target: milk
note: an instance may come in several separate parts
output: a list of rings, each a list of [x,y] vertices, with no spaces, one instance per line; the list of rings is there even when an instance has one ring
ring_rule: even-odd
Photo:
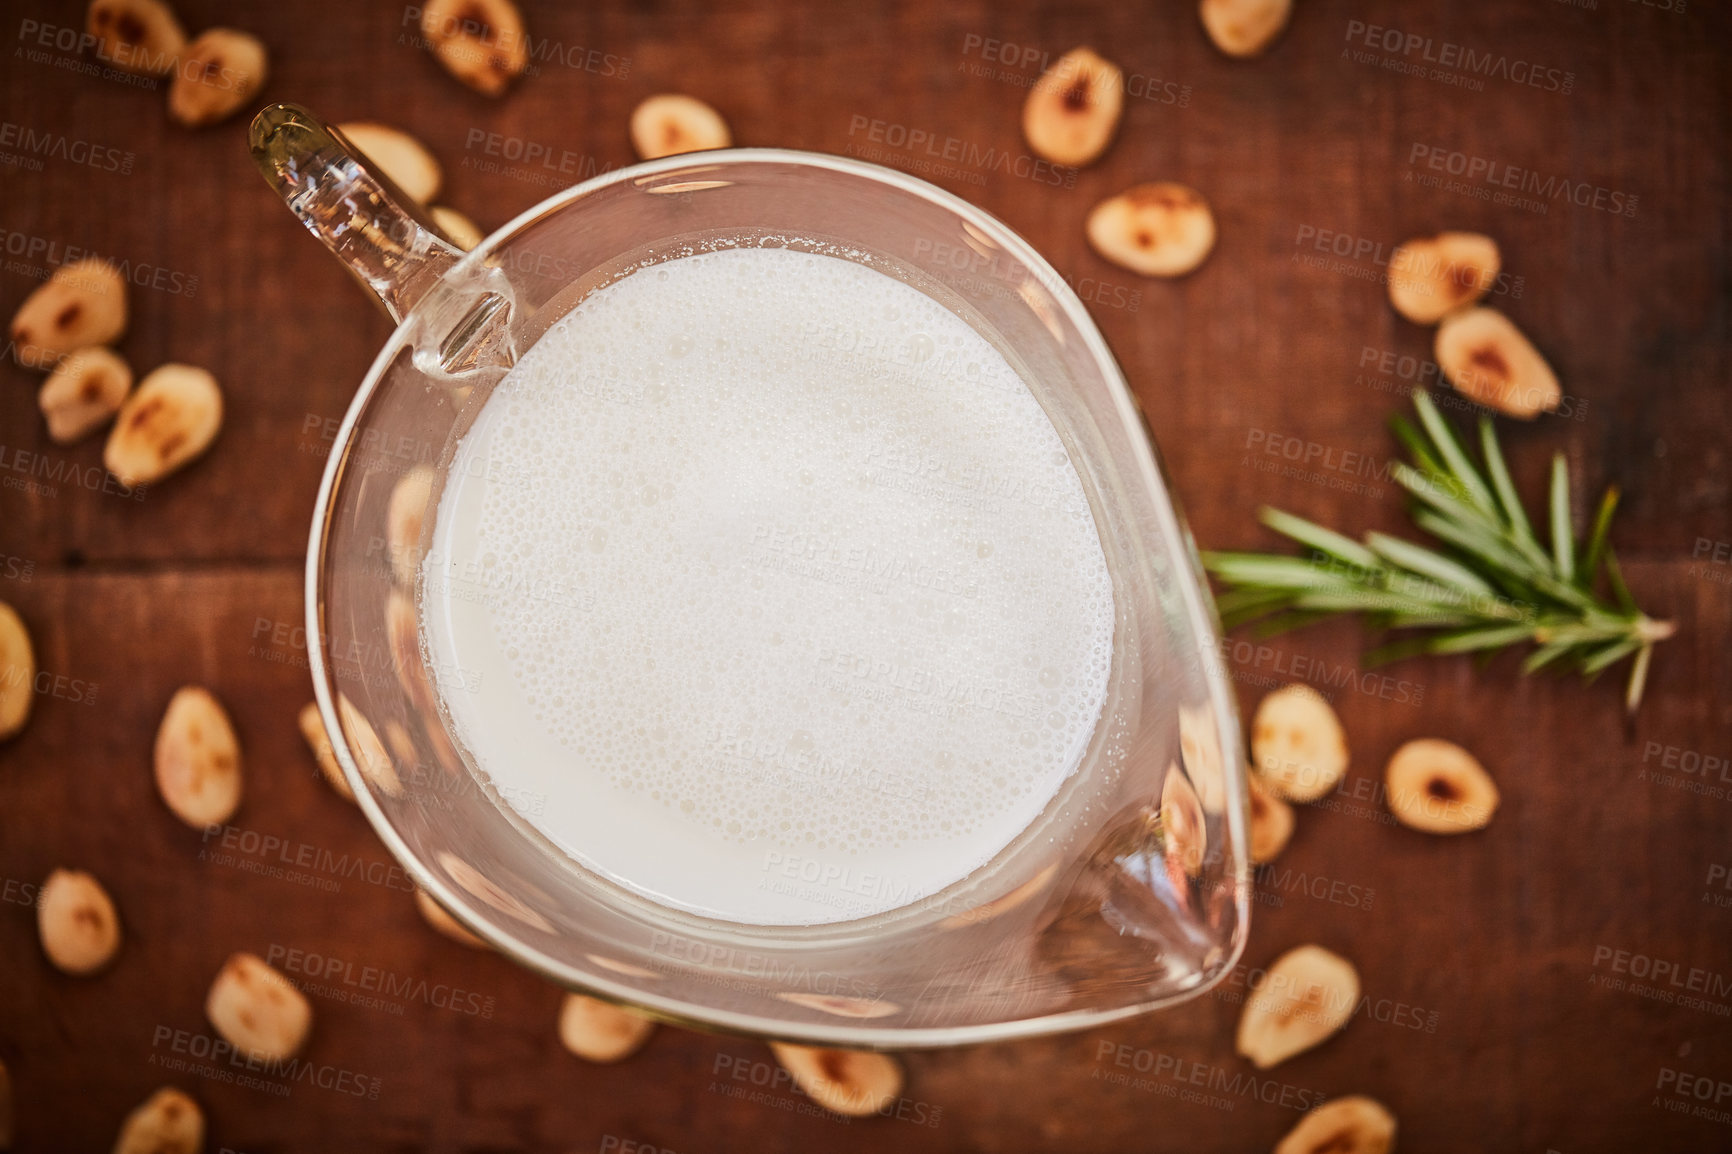
[[[440,500],[429,554],[420,572],[422,635],[454,736],[504,800],[582,866],[666,907],[740,923],[795,925],[848,921],[924,900],[982,867],[1031,824],[1074,770],[1100,716],[1114,639],[1111,580],[1084,491],[1051,421],[1007,360],[964,320],[902,281],[852,259],[757,246],[699,253],[640,269],[593,293],[534,344],[488,398],[457,451],[484,466],[455,470]]]

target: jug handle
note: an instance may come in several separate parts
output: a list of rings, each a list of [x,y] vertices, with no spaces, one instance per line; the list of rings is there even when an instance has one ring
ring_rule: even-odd
[[[266,180],[303,224],[373,293],[393,320],[400,324],[414,306],[465,254],[447,239],[421,207],[360,153],[340,132],[301,106],[278,102],[258,112],[250,128],[250,152]]]

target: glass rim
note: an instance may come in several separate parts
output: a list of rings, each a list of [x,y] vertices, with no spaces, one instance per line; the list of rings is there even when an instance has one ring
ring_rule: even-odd
[[[335,435],[317,493],[309,537],[304,588],[308,656],[316,702],[333,751],[370,826],[411,879],[462,925],[506,958],[565,989],[638,1010],[659,1021],[704,1032],[742,1035],[812,1045],[887,1050],[930,1049],[1038,1037],[1108,1025],[1188,1001],[1218,985],[1235,967],[1247,948],[1250,911],[1248,837],[1245,822],[1225,822],[1234,873],[1235,926],[1222,961],[1208,977],[1171,994],[1107,1009],[1079,1010],[963,1026],[893,1027],[799,1022],[707,1007],[682,997],[660,997],[572,967],[472,914],[467,895],[440,878],[408,845],[382,810],[353,757],[335,705],[335,677],[323,645],[321,575],[335,497],[361,415],[419,321],[419,301],[384,343],[352,399]],[[602,173],[541,200],[493,231],[442,276],[442,283],[475,267],[531,225],[609,187],[687,170],[697,173],[733,165],[782,164],[830,171],[875,182],[934,204],[981,231],[1033,273],[1083,341],[1127,428],[1140,428],[1143,435],[1130,438],[1141,480],[1160,500],[1152,502],[1162,530],[1193,563],[1187,580],[1178,582],[1189,623],[1200,637],[1217,637],[1216,617],[1175,503],[1151,428],[1119,365],[1080,298],[1060,274],[1024,237],[994,214],[934,184],[888,167],[832,154],[781,148],[731,148],[669,156]],[[1223,755],[1238,750],[1237,723],[1231,712],[1232,695],[1219,664],[1198,653],[1213,720],[1222,739]],[[1242,772],[1224,764],[1225,804],[1244,812],[1246,801]]]

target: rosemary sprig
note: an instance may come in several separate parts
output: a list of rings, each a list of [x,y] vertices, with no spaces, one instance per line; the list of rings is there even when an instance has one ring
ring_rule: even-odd
[[[1524,674],[1555,663],[1573,664],[1590,680],[1613,664],[1634,657],[1624,700],[1632,714],[1641,701],[1654,645],[1675,633],[1674,623],[1652,619],[1635,607],[1607,538],[1619,495],[1615,486],[1605,492],[1585,542],[1573,535],[1567,463],[1561,453],[1554,456],[1546,518],[1549,546],[1541,544],[1514,489],[1489,416],[1479,418],[1479,439],[1483,474],[1423,389],[1413,395],[1419,426],[1397,415],[1391,427],[1413,460],[1392,465],[1392,478],[1411,495],[1413,522],[1443,546],[1435,549],[1372,531],[1360,543],[1298,516],[1267,507],[1259,513],[1264,524],[1308,548],[1307,556],[1237,552],[1205,552],[1204,564],[1225,586],[1217,604],[1228,628],[1254,621],[1268,635],[1341,613],[1363,612],[1388,629],[1424,631],[1374,651],[1367,659],[1389,660],[1418,653],[1444,654],[1486,652],[1529,641],[1536,647],[1523,662]],[[1613,601],[1608,602],[1594,591],[1603,572]]]

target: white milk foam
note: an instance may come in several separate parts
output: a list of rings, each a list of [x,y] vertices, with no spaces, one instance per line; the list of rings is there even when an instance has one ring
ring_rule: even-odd
[[[422,581],[423,636],[457,735],[508,803],[581,864],[663,905],[745,924],[790,925],[846,921],[921,900],[981,867],[1033,822],[1076,766],[1101,713],[1112,650],[1113,602],[1108,570],[1081,484],[1046,413],[1000,353],[958,316],[907,284],[852,260],[785,249],[737,248],[684,257],[638,270],[592,294],[533,346],[491,395],[459,449],[469,462],[444,492]]]

